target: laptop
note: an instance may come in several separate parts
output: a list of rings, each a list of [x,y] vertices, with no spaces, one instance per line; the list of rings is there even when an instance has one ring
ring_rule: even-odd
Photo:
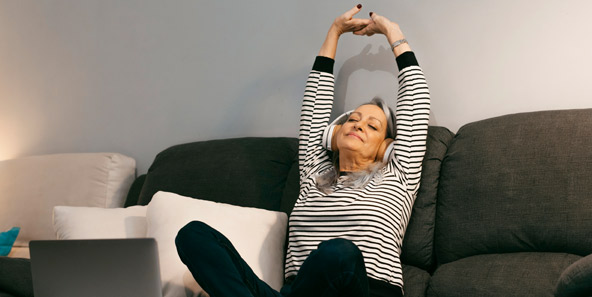
[[[154,238],[135,238],[131,239],[62,240],[52,240],[30,241],[31,266],[34,292],[35,297],[106,297],[162,297],[161,283],[157,244]]]

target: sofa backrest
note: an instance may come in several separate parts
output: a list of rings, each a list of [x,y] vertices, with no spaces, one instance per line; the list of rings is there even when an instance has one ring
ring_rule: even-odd
[[[243,206],[254,207],[290,213],[298,196],[299,188],[299,181],[297,157],[297,138],[237,138],[206,141],[184,144],[171,147],[158,154],[146,175],[138,178],[130,190],[126,206],[138,204],[145,205],[149,203],[153,195],[159,191],[169,191],[185,196]],[[402,259],[403,263],[413,265],[427,270],[434,266],[433,238],[434,234],[436,198],[439,177],[440,165],[453,135],[448,129],[441,127],[429,127],[427,150],[423,165],[421,184],[404,240]]]
[[[447,153],[442,166],[437,203],[436,230],[435,243],[438,262],[442,264],[473,255],[512,252],[561,252],[585,255],[592,253],[592,109],[536,112],[510,115],[475,122],[464,126],[457,133]]]
[[[436,203],[441,165],[449,145],[453,138],[454,134],[446,128],[442,127],[430,126],[428,132],[428,136],[426,146],[426,153],[422,165],[422,174],[417,197],[415,201],[409,223],[404,238],[402,249],[401,259],[402,263],[415,266],[430,271],[435,265],[435,261],[434,246],[433,242],[435,225]]]
[[[149,169],[139,193],[137,204],[144,205],[148,204],[155,193],[159,191],[166,191],[189,197],[237,205],[285,212],[289,213],[298,196],[299,186],[298,182],[297,139],[293,138],[234,138],[190,143],[173,146],[159,153]]]

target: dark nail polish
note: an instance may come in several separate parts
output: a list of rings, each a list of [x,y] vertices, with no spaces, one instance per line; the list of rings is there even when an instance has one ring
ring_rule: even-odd
[[[362,4],[358,4],[357,7],[359,9],[363,8],[362,7]]]
[[[369,14],[371,18],[373,14],[373,13],[374,12],[370,12]]]

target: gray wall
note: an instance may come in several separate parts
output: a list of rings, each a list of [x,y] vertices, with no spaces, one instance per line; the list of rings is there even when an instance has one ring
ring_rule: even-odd
[[[296,136],[301,98],[307,74],[328,27],[336,16],[356,4],[339,1],[283,1],[261,0],[256,1],[66,0],[0,0],[0,160],[22,156],[52,153],[112,151],[132,156],[138,161],[138,173],[144,173],[157,153],[170,145],[200,140],[246,136]],[[503,114],[539,110],[591,107],[592,25],[589,20],[592,2],[587,0],[550,1],[499,0],[495,1],[379,1],[363,1],[362,18],[371,10],[387,16],[400,24],[426,73],[432,92],[432,124],[446,126],[454,132],[465,123]],[[342,37],[337,57],[337,110],[351,109],[376,95],[394,101],[396,89],[396,67],[383,36],[361,37],[349,35]]]

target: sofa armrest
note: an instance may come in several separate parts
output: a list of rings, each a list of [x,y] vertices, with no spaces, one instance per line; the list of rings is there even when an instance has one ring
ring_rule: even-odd
[[[592,296],[592,254],[577,261],[565,269],[561,275],[557,284],[556,289],[555,296],[560,297],[588,296]]]

